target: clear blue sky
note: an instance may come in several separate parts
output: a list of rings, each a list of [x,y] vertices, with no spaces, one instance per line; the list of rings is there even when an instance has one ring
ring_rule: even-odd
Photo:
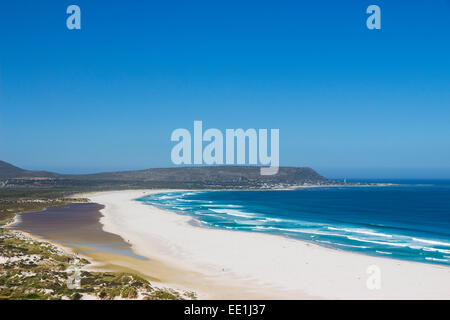
[[[450,0],[420,1],[325,1],[319,0],[299,1],[210,1],[100,1],[96,0],[46,1],[0,1],[0,159],[28,169],[43,169],[61,172],[87,172],[172,166],[170,134],[175,128],[192,128],[193,120],[203,120],[206,128],[280,128],[280,165],[310,166],[331,177],[450,177]],[[82,31],[69,31],[66,27],[66,7],[71,4],[80,5],[82,13]],[[366,27],[366,7],[371,4],[380,5],[382,12],[382,30],[369,31]]]

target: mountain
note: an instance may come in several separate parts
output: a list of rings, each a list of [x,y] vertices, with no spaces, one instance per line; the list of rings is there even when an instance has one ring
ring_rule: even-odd
[[[98,180],[121,181],[163,182],[195,183],[204,184],[232,184],[265,183],[275,184],[277,183],[292,184],[315,183],[329,181],[311,168],[303,167],[281,167],[276,175],[268,176],[262,176],[260,173],[260,168],[255,166],[200,166],[198,167],[188,167],[162,168],[132,171],[127,171],[81,175],[72,175],[71,179]]]
[[[76,175],[59,174],[45,171],[33,171],[22,169],[0,160],[0,180],[12,180],[8,184],[22,185],[31,183],[35,186],[41,184],[66,187],[75,186],[118,187],[201,187],[261,187],[277,185],[327,184],[332,183],[312,169],[307,167],[280,167],[277,175],[267,176],[261,176],[259,167],[253,166],[226,166],[158,168],[153,169]]]
[[[60,175],[57,175],[59,174],[43,171],[33,171],[22,169],[6,162],[0,160],[0,179],[21,178],[30,178],[34,177],[35,178],[39,177],[50,178],[55,178]]]

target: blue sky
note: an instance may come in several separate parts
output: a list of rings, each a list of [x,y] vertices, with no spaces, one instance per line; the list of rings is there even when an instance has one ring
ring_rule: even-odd
[[[61,172],[87,172],[172,166],[170,135],[175,128],[192,128],[194,120],[202,120],[206,128],[280,128],[280,165],[309,166],[330,177],[450,177],[450,0],[423,1],[229,1],[97,1],[22,1],[0,2],[0,159],[31,169],[43,169]],[[66,7],[71,4],[79,4],[82,14],[82,30],[66,29]],[[366,8],[371,4],[380,5],[382,13],[382,30],[366,29]]]

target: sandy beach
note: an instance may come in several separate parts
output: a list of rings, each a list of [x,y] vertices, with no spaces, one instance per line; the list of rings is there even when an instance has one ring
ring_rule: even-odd
[[[165,192],[171,190],[133,190],[102,192],[84,195],[93,202],[104,205],[101,221],[105,231],[119,235],[132,246],[133,251],[137,254],[148,258],[152,267],[145,264],[140,265],[131,259],[114,262],[157,279],[163,284],[177,288],[195,290],[200,298],[211,299],[352,299],[450,299],[450,268],[443,266],[374,257],[322,247],[306,242],[273,235],[212,229],[197,226],[193,218],[162,210],[133,200],[147,194]],[[380,271],[380,288],[376,289],[366,284],[371,279],[371,265]]]

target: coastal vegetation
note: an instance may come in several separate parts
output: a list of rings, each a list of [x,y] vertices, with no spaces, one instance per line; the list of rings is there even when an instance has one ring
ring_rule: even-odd
[[[49,299],[53,300],[68,299],[78,300],[83,299],[129,299],[168,300],[195,299],[196,295],[192,292],[181,292],[170,289],[163,289],[155,287],[147,280],[136,274],[120,272],[100,272],[89,270],[90,261],[61,249],[61,248],[48,242],[35,239],[25,233],[9,229],[7,225],[13,223],[16,213],[39,211],[51,206],[60,206],[70,203],[87,201],[86,199],[70,198],[57,198],[62,194],[58,192],[34,192],[23,194],[22,192],[9,190],[9,192],[1,192],[0,205],[0,299]],[[74,273],[78,271],[79,283],[78,288],[70,285]]]
[[[152,286],[149,281],[135,274],[119,272],[95,272],[84,269],[90,264],[88,260],[67,254],[52,244],[34,240],[19,232],[7,230],[3,228],[0,231],[0,299],[84,299],[124,299],[175,300],[196,298],[191,292],[181,293],[174,290],[157,288]],[[71,288],[68,284],[74,266],[80,270],[80,288]]]

